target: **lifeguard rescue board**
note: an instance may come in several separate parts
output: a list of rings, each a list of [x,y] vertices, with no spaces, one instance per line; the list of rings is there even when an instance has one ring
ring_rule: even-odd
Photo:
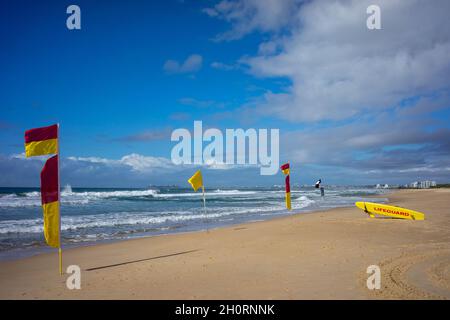
[[[366,202],[356,202],[355,205],[359,208],[363,210],[367,213],[373,218],[375,213],[376,214],[387,216],[395,218],[415,220],[424,220],[425,216],[423,213],[416,211],[408,209],[395,206],[388,205],[376,203]]]

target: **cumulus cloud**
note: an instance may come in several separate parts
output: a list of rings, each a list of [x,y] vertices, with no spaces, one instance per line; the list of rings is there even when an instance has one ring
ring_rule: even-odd
[[[81,187],[145,187],[151,185],[164,185],[175,184],[188,186],[186,180],[199,168],[206,171],[206,175],[215,178],[208,183],[212,185],[227,185],[230,181],[220,176],[220,171],[233,169],[246,171],[248,175],[259,176],[259,170],[254,166],[230,166],[213,163],[207,163],[201,166],[191,164],[181,165],[174,165],[170,159],[163,157],[144,156],[140,154],[132,153],[117,159],[98,157],[85,157],[69,156],[61,159],[61,181],[62,185],[68,184]],[[0,154],[0,185],[15,187],[22,187],[39,186],[39,174],[45,161],[49,157],[41,157],[25,158],[22,154],[5,156]]]
[[[134,153],[124,156],[120,159],[116,160],[97,157],[68,157],[67,160],[72,161],[79,162],[87,164],[101,164],[110,166],[114,167],[127,166],[132,170],[138,172],[151,172],[156,170],[165,169],[174,169],[174,166],[170,160],[162,157],[157,157],[145,156]]]
[[[446,1],[377,1],[381,8],[382,22],[382,30],[367,30],[366,25],[366,8],[372,1],[330,1],[318,0],[303,4],[291,20],[289,34],[261,43],[258,55],[241,58],[241,62],[247,64],[252,74],[259,77],[284,77],[291,81],[289,88],[280,92],[266,92],[254,107],[260,115],[280,117],[285,120],[296,122],[310,122],[324,120],[340,120],[364,113],[390,108],[398,104],[404,99],[419,95],[427,95],[436,90],[450,90],[450,58],[450,21],[446,14],[450,9],[450,3]]]
[[[184,62],[180,62],[175,60],[168,60],[164,63],[163,68],[167,73],[192,73],[196,72],[200,70],[202,66],[203,60],[202,56],[197,54],[193,54],[189,56],[188,56]]]
[[[236,64],[228,64],[216,61],[214,63],[213,61],[210,65],[212,68],[222,70],[229,71],[238,69],[240,67]]]
[[[112,159],[100,157],[77,157],[73,156],[67,157],[61,159],[61,182],[63,185],[68,183],[73,186],[96,187],[119,187],[146,186],[156,182],[164,184],[165,179],[169,177],[174,181],[181,170],[186,170],[186,168],[172,164],[171,160],[163,157],[157,157],[147,156],[134,153],[123,156],[118,159]],[[17,186],[39,186],[39,174],[42,169],[43,163],[48,157],[38,157],[26,158],[21,155],[12,155],[8,156],[0,154],[0,185]]]
[[[342,181],[364,182],[388,177],[394,181],[407,181],[420,178],[436,178],[439,182],[450,179],[449,163],[450,153],[448,111],[450,107],[450,22],[447,16],[450,6],[449,1],[439,0],[432,2],[422,0],[400,1],[381,0],[377,2],[381,9],[381,30],[370,30],[366,28],[367,7],[374,2],[365,0],[309,1],[261,1],[241,0],[234,3],[223,1],[204,12],[213,18],[228,21],[231,29],[218,35],[218,39],[237,40],[254,31],[265,32],[257,48],[257,53],[243,56],[237,63],[246,66],[250,74],[258,78],[289,81],[276,90],[266,91],[258,97],[253,97],[240,110],[240,119],[276,118],[299,125],[302,130],[282,131],[281,143],[282,159],[289,159],[296,165],[309,167],[310,172],[321,172]],[[446,112],[443,120],[435,115],[439,112]],[[267,10],[275,12],[274,16],[266,17]]]
[[[232,24],[232,29],[216,36],[215,40],[219,41],[226,40],[234,40],[239,39],[253,31],[257,30],[262,32],[277,31],[284,27],[295,11],[294,8],[302,1],[290,0],[247,0],[231,1],[225,0],[219,2],[213,7],[206,8],[202,11],[210,17],[222,19]]]
[[[285,133],[281,138],[282,150],[286,150],[282,156],[301,166],[308,165],[319,165],[342,169],[352,170],[357,173],[354,177],[368,174],[386,177],[387,172],[392,180],[396,178],[404,182],[415,180],[419,176],[425,179],[432,177],[441,182],[450,179],[450,165],[448,161],[450,157],[450,128],[440,128],[433,130],[423,130],[423,126],[431,119],[411,118],[396,121],[395,125],[388,119],[393,115],[383,115],[373,119],[369,119],[325,129],[319,128],[313,128]],[[336,177],[336,172],[331,174]]]

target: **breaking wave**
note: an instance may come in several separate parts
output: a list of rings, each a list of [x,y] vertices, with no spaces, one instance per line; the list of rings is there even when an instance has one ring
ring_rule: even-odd
[[[251,221],[265,220],[272,217],[344,206],[352,206],[355,201],[369,201],[363,197],[386,193],[386,191],[367,188],[330,188],[325,190],[325,197],[321,197],[319,192],[312,188],[291,188],[292,211],[286,211],[284,188],[220,189],[206,190],[206,208],[203,207],[202,192],[194,192],[190,189],[183,189],[166,187],[142,189],[87,189],[75,188],[65,185],[61,193],[61,222],[63,243],[71,243],[123,238],[173,232],[198,230]],[[40,193],[37,189],[0,188],[0,253],[17,248],[34,248],[45,245],[42,234],[43,226]]]

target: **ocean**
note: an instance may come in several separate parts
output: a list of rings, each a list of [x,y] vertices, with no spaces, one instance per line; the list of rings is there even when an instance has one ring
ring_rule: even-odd
[[[154,187],[146,189],[122,189],[72,188],[66,185],[61,193],[62,241],[63,247],[70,247],[106,241],[110,241],[179,232],[203,230],[246,222],[264,220],[296,213],[305,213],[338,207],[353,206],[355,201],[387,202],[386,198],[370,198],[370,196],[386,194],[387,190],[370,187],[349,187],[327,186],[325,190],[325,197],[320,197],[320,191],[312,187],[293,187],[291,191],[292,203],[292,211],[285,210],[284,191],[283,187],[261,188],[228,188],[206,189],[206,212],[203,207],[202,195],[200,191],[196,193],[189,189],[170,187]],[[54,250],[46,246],[42,230],[43,223],[39,188],[0,188],[0,260],[11,259]]]

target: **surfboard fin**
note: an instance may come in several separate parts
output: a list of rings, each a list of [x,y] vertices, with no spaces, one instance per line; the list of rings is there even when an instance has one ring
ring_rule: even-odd
[[[366,205],[364,202],[364,207],[365,211],[370,217],[371,218],[375,218],[375,216],[367,210]]]

